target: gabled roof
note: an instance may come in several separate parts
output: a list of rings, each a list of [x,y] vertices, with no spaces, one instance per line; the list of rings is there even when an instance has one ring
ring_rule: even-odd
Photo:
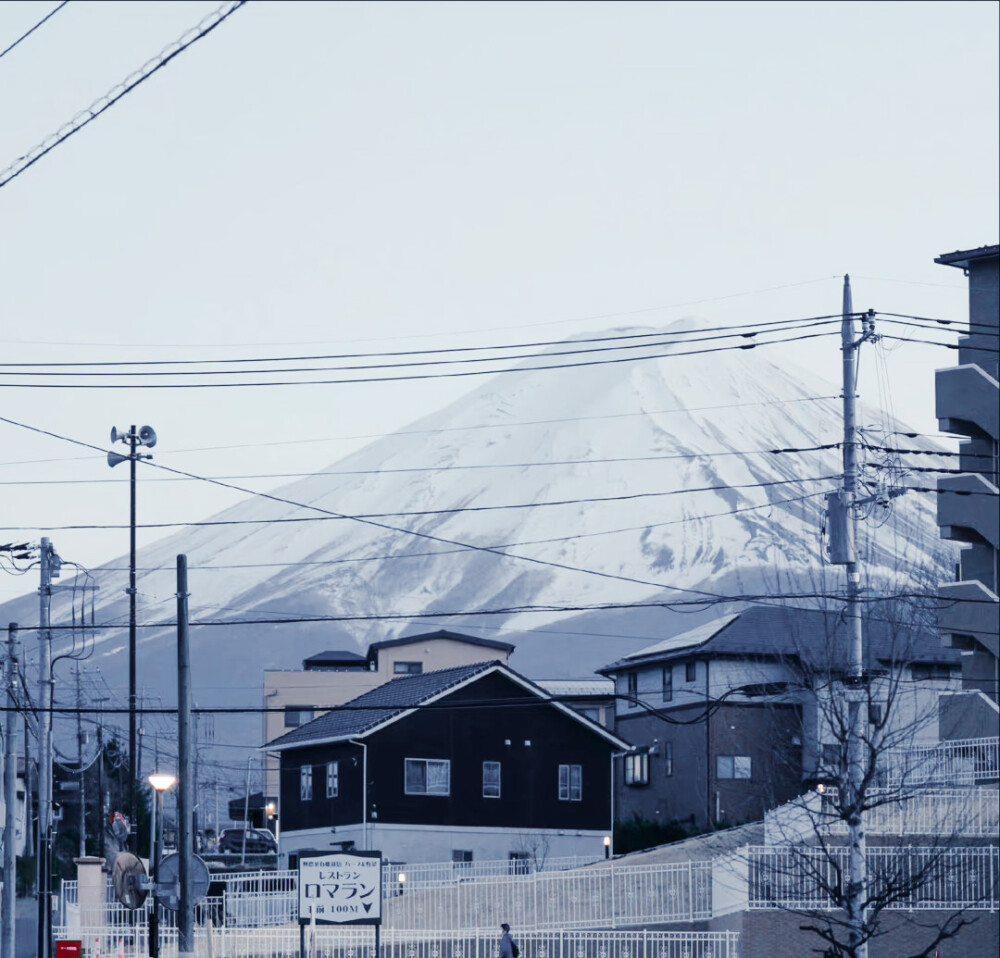
[[[694,629],[639,650],[596,671],[608,675],[641,665],[695,655],[702,658],[714,656],[766,658],[770,657],[806,660],[822,665],[832,651],[847,648],[850,629],[839,612],[789,607],[756,606],[737,614],[720,617]],[[863,615],[863,636],[869,662],[916,662],[960,667],[960,652],[943,647],[937,634],[918,626],[906,627],[894,621],[890,604],[868,606]]]
[[[438,670],[413,676],[403,676],[388,682],[279,737],[264,747],[270,752],[366,737],[376,731],[491,673],[499,673],[560,712],[599,735],[618,749],[629,749],[629,745],[602,726],[559,702],[554,702],[544,690],[498,661],[488,661]]]
[[[434,632],[400,637],[395,639],[379,641],[369,645],[369,654],[373,651],[406,645],[417,644],[427,641],[444,639],[482,647],[504,651],[509,654],[514,650],[515,646],[509,643],[494,640],[471,636],[442,629]]]

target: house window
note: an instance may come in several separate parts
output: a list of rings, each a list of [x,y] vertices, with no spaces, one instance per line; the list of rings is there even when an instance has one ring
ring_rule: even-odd
[[[405,763],[405,793],[411,795],[450,795],[450,760],[416,759],[406,758]]]
[[[672,742],[665,742],[663,746],[664,752],[665,773],[668,777],[673,776],[673,763]]]
[[[582,801],[582,765],[558,765],[558,781],[559,785],[558,796],[560,801]]]
[[[637,704],[636,700],[638,695],[638,673],[632,672],[627,674],[627,684],[628,708],[636,708]]]
[[[717,760],[717,779],[736,779],[749,780],[751,776],[751,756],[732,756],[718,755]]]
[[[868,720],[870,724],[877,727],[882,725],[884,715],[883,706],[879,703],[870,703],[868,707]]]
[[[497,761],[484,761],[482,764],[482,794],[484,798],[501,798],[501,763]]]
[[[311,801],[313,796],[313,769],[312,765],[305,765],[300,767],[300,797],[301,801]]]
[[[473,850],[462,850],[454,849],[452,852],[452,862],[458,864],[467,865],[472,863],[473,859]]]
[[[588,719],[598,724],[601,724],[601,709],[599,708],[586,707],[579,710],[582,715]]]
[[[662,699],[665,703],[671,701],[673,697],[673,670],[672,666],[664,666],[662,670]]]
[[[284,726],[287,728],[293,728],[298,727],[312,721],[313,717],[313,710],[311,706],[295,705],[285,706],[284,713]]]
[[[685,664],[685,681],[688,683],[692,683],[696,681],[696,661],[690,661]]]
[[[644,786],[649,784],[649,777],[648,764],[649,756],[646,750],[625,755],[624,770],[625,784],[629,786]]]
[[[339,794],[339,764],[337,761],[327,762],[326,769],[326,798],[336,798]]]
[[[393,673],[399,675],[413,675],[422,674],[422,662],[404,661],[396,661],[393,665]]]
[[[824,767],[831,770],[838,770],[841,764],[841,746],[836,743],[824,743],[821,748],[821,760]]]

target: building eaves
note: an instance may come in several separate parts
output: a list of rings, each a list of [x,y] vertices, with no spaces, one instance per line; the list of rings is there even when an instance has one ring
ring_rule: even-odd
[[[941,265],[947,265],[965,269],[974,261],[1000,257],[1000,245],[994,244],[968,250],[960,250],[945,254],[935,258],[934,262]]]

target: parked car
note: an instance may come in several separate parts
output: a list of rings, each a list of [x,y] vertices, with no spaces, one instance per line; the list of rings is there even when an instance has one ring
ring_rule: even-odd
[[[226,828],[220,834],[218,846],[221,852],[240,853],[244,848],[244,834],[245,836],[245,852],[257,854],[264,853],[270,854],[276,853],[278,849],[276,839],[269,831],[251,828],[245,830],[241,828]]]

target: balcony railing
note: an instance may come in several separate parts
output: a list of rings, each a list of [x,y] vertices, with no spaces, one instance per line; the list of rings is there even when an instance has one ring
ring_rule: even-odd
[[[912,910],[949,909],[997,910],[1000,860],[997,846],[953,848],[894,846],[868,848],[866,857],[868,869],[869,895],[884,896],[887,908]],[[775,848],[763,846],[747,848],[749,907],[801,910],[824,910],[842,907],[848,872],[848,849],[843,846],[821,848],[805,846]]]
[[[942,741],[932,745],[887,750],[881,758],[882,779],[886,787],[893,788],[935,785],[968,785],[983,784],[1000,779],[1000,737]]]

